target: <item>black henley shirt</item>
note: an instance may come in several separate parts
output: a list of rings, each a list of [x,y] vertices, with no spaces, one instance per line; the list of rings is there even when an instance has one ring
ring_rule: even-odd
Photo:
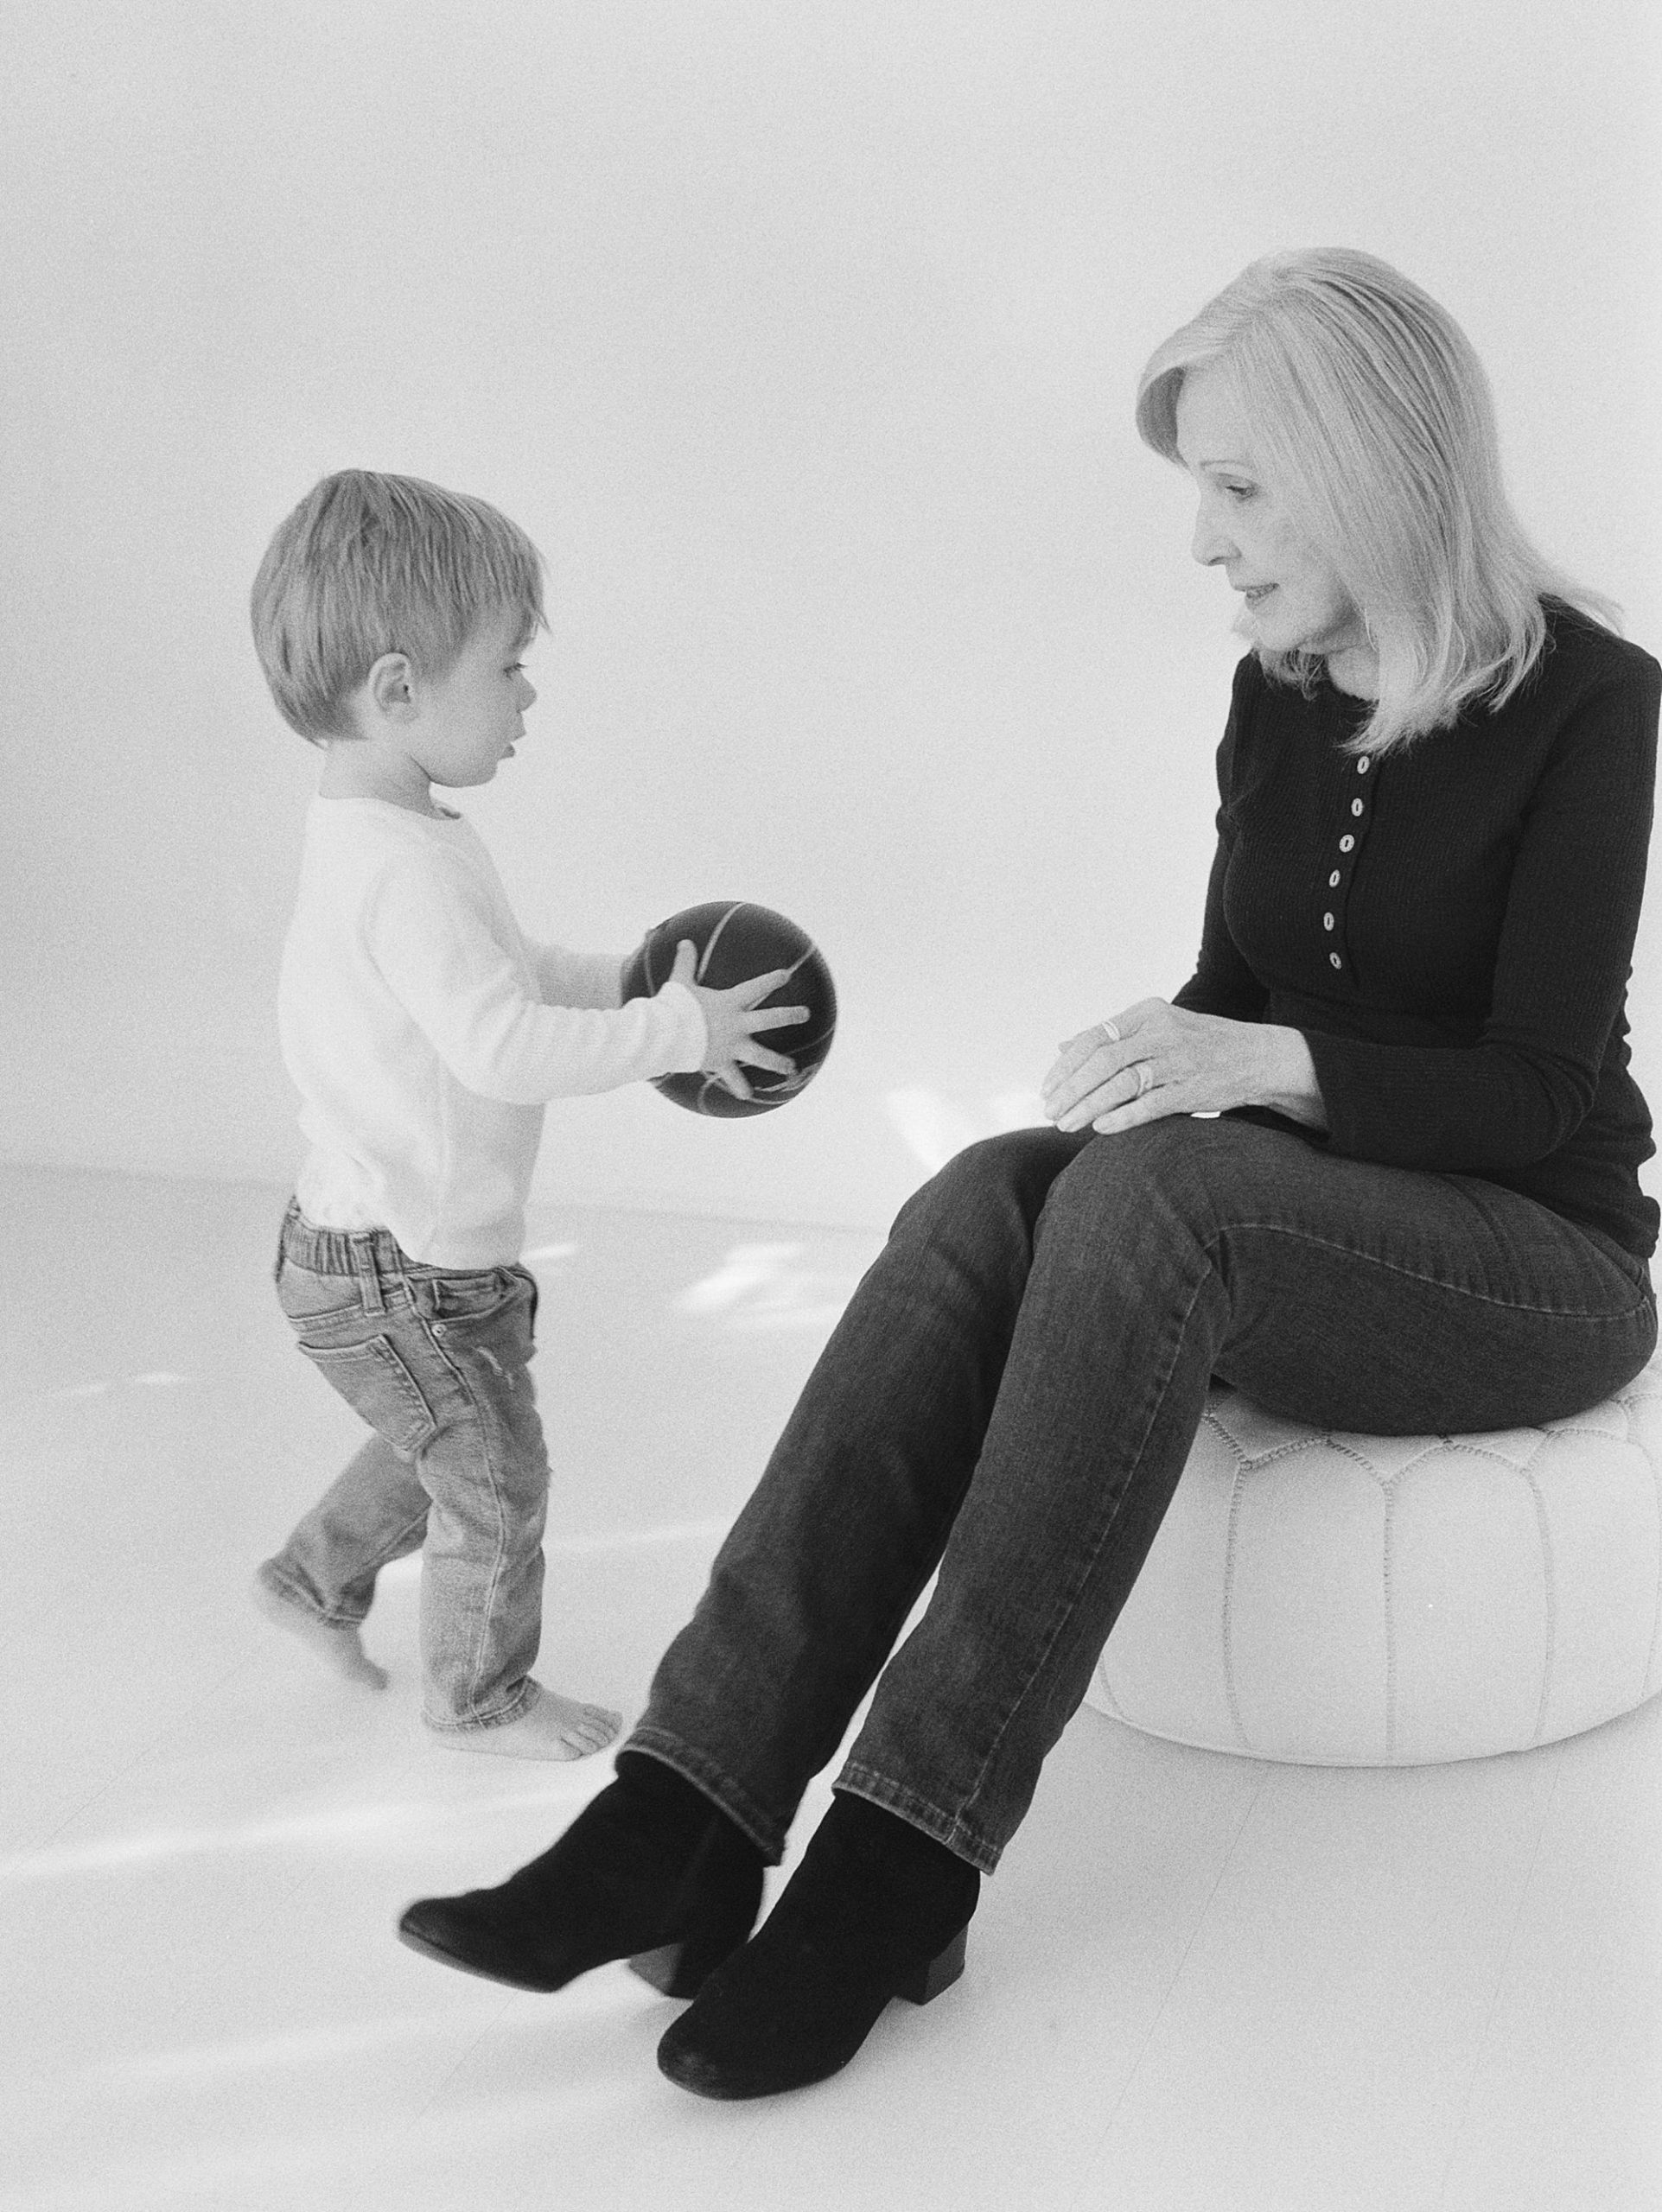
[[[1626,997],[1645,876],[1653,798],[1662,669],[1652,657],[1570,607],[1547,601],[1548,643],[1521,690],[1497,712],[1481,706],[1384,760],[1357,760],[1339,750],[1372,709],[1322,679],[1311,696],[1265,676],[1255,655],[1240,662],[1217,766],[1221,804],[1198,966],[1173,1003],[1195,1011],[1297,1027],[1309,1045],[1329,1126],[1303,1134],[1338,1154],[1413,1169],[1478,1176],[1518,1191],[1646,1258],[1658,1244],[1659,1206],[1641,1191],[1637,1169],[1655,1150],[1648,1108],[1629,1071]]]

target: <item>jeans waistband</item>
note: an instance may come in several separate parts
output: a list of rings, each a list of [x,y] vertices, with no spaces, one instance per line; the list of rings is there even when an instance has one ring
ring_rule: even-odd
[[[353,1232],[323,1227],[309,1220],[296,1200],[291,1200],[283,1218],[281,1238],[282,1253],[296,1264],[322,1274],[362,1277],[366,1272],[402,1276],[414,1265],[389,1230],[379,1228]]]

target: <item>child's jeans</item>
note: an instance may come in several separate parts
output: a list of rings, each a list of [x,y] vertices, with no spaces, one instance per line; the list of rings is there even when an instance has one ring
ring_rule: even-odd
[[[548,1461],[530,1372],[538,1287],[522,1266],[455,1272],[412,1262],[385,1230],[348,1233],[316,1227],[291,1205],[283,1224],[276,1271],[278,1296],[303,1353],[375,1433],[258,1575],[268,1588],[330,1625],[357,1624],[368,1611],[379,1569],[394,1559],[423,1549],[419,1624],[428,1724],[439,1731],[458,1732],[506,1723],[525,1707],[540,1631]]]

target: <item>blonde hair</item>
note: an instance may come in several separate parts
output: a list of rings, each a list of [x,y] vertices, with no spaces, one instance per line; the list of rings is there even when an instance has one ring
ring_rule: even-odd
[[[1297,523],[1333,569],[1363,620],[1379,661],[1379,697],[1348,750],[1382,753],[1452,723],[1467,703],[1503,704],[1523,683],[1544,643],[1544,596],[1569,601],[1615,627],[1614,604],[1575,584],[1537,552],[1514,515],[1504,488],[1490,386],[1474,351],[1452,316],[1385,262],[1353,249],[1286,251],[1256,261],[1154,353],[1139,378],[1136,410],[1139,434],[1162,456],[1176,461],[1175,408],[1185,373],[1205,364],[1224,362],[1232,374],[1258,461]],[[1260,650],[1268,673],[1312,688],[1320,658]]]
[[[421,479],[347,469],[322,479],[279,526],[267,550],[252,589],[251,613],[256,651],[278,710],[293,728],[313,743],[354,734],[345,702],[384,653],[404,653],[422,677],[443,676],[481,621],[498,610],[520,613],[525,642],[544,622],[541,557],[525,531],[482,499],[451,493]]]

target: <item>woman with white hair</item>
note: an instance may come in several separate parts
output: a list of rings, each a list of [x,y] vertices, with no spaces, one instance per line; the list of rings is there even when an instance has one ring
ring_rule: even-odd
[[[1640,1187],[1652,1122],[1629,1070],[1624,1003],[1647,855],[1661,670],[1608,626],[1608,609],[1537,555],[1506,504],[1483,371],[1449,315],[1385,264],[1337,249],[1257,262],[1152,356],[1137,397],[1140,433],[1196,486],[1195,558],[1226,573],[1247,640],[1219,752],[1218,836],[1195,972],[1169,1001],[1147,997],[1073,1038],[1044,1081],[1050,1122],[965,1151],[909,1200],[827,1345],[689,1624],[667,1650],[612,1783],[549,1850],[498,1887],[412,1904],[401,1933],[430,1956],[523,1986],[551,1990],[604,1961],[629,1955],[662,1989],[694,1998],[659,2046],[664,2071],[700,2094],[748,2097],[820,2080],[849,2060],[891,1996],[925,2000],[958,1971],[965,1928],[1142,1566],[1188,1454],[1214,1376],[1275,1412],[1316,1425],[1382,1433],[1486,1430],[1559,1418],[1605,1398],[1636,1375],[1655,1346],[1657,1206]],[[876,1696],[798,1870],[756,1934],[763,1872],[873,1683]],[[895,1639],[937,1569],[928,1608],[898,1651]]]

